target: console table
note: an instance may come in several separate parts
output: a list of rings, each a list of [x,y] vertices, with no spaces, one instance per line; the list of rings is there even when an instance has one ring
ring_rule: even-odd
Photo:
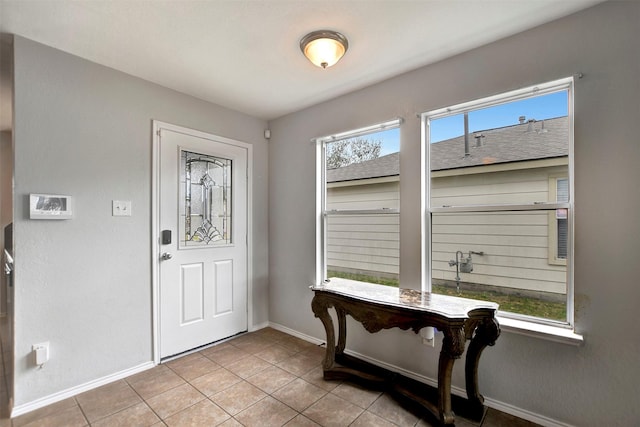
[[[496,303],[461,298],[342,279],[334,278],[310,289],[314,292],[312,306],[313,314],[323,322],[328,342],[323,363],[324,378],[353,380],[398,393],[413,400],[429,411],[444,425],[453,425],[455,421],[452,409],[451,388],[451,375],[454,363],[464,352],[466,341],[470,340],[465,363],[465,378],[467,397],[464,410],[466,417],[481,418],[484,411],[483,398],[478,389],[478,366],[481,353],[487,345],[493,345],[500,334],[499,325],[495,317],[498,307]],[[344,353],[346,341],[346,313],[362,324],[368,332],[374,333],[384,329],[396,327],[406,330],[411,329],[417,334],[423,327],[432,326],[443,332],[444,336],[439,358],[437,396],[431,400],[417,382],[363,361]],[[338,323],[338,340],[336,345],[333,321],[328,310],[332,306],[336,311]]]

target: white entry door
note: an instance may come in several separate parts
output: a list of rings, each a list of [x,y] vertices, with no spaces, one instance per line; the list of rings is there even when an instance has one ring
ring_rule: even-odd
[[[157,233],[159,253],[159,299],[160,357],[165,358],[233,335],[247,330],[247,147],[226,139],[186,129],[172,127],[168,129],[159,126],[157,136],[159,140],[159,225]]]

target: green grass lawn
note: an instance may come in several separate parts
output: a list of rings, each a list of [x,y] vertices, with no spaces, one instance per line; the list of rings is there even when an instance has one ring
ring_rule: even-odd
[[[455,289],[440,285],[434,285],[432,291],[437,294],[456,296],[473,299],[496,302],[500,305],[500,311],[522,314],[537,317],[553,320],[566,321],[566,307],[564,303],[550,302],[537,299],[514,295],[505,294],[489,291],[482,291],[462,290],[458,293]],[[333,271],[328,271],[328,277],[336,277],[396,287],[398,286],[398,280],[378,278],[359,274],[344,273]]]

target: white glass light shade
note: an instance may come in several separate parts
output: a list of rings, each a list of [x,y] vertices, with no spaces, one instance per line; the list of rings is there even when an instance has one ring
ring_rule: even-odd
[[[341,34],[336,32],[325,30],[310,33],[303,38],[300,42],[300,47],[305,56],[315,65],[319,67],[326,68],[335,64],[345,53],[348,47],[347,39]]]

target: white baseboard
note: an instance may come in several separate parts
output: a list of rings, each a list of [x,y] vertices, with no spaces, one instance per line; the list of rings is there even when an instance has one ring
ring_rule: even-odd
[[[557,421],[511,405],[489,398],[485,397],[484,404],[489,407],[525,420],[530,421],[545,427],[572,427],[571,425]],[[367,356],[363,354],[346,349],[345,353],[352,356],[388,370],[399,373],[404,376],[429,385],[433,387],[437,387],[437,380],[405,369]],[[451,389],[451,393],[461,397],[466,398],[466,389],[452,385]]]
[[[254,332],[258,330],[262,329],[269,326],[269,322],[263,322],[263,323],[252,325],[248,328],[248,332]]]
[[[405,369],[370,357],[360,353],[346,349],[345,349],[344,353],[377,366],[384,368],[390,371],[396,372],[404,376],[429,385],[433,387],[437,387],[437,380]],[[466,392],[464,389],[452,385],[451,393],[459,396],[466,397]]]
[[[573,426],[514,406],[485,396],[484,403],[486,406],[545,427],[573,427]],[[404,376],[437,388],[437,380],[373,358],[357,352],[345,349],[345,353],[352,356],[372,364],[400,374]],[[270,322],[269,326],[273,328],[318,345],[324,343],[324,341],[301,333],[281,325]],[[466,398],[466,390],[460,387],[452,386],[451,390],[452,394]]]
[[[31,402],[13,407],[10,418],[14,418],[32,411],[74,396],[101,386],[127,377],[154,367],[154,363],[150,361],[129,369],[112,374],[53,394],[36,400]]]
[[[557,420],[516,407],[512,405],[489,398],[485,397],[485,405],[492,408],[500,411],[532,422],[545,427],[574,427],[573,425],[561,422]]]
[[[268,326],[280,331],[296,337],[312,343],[318,345],[324,344],[325,340],[318,339],[314,337],[304,334],[289,328],[279,324],[271,322],[269,322]]]

